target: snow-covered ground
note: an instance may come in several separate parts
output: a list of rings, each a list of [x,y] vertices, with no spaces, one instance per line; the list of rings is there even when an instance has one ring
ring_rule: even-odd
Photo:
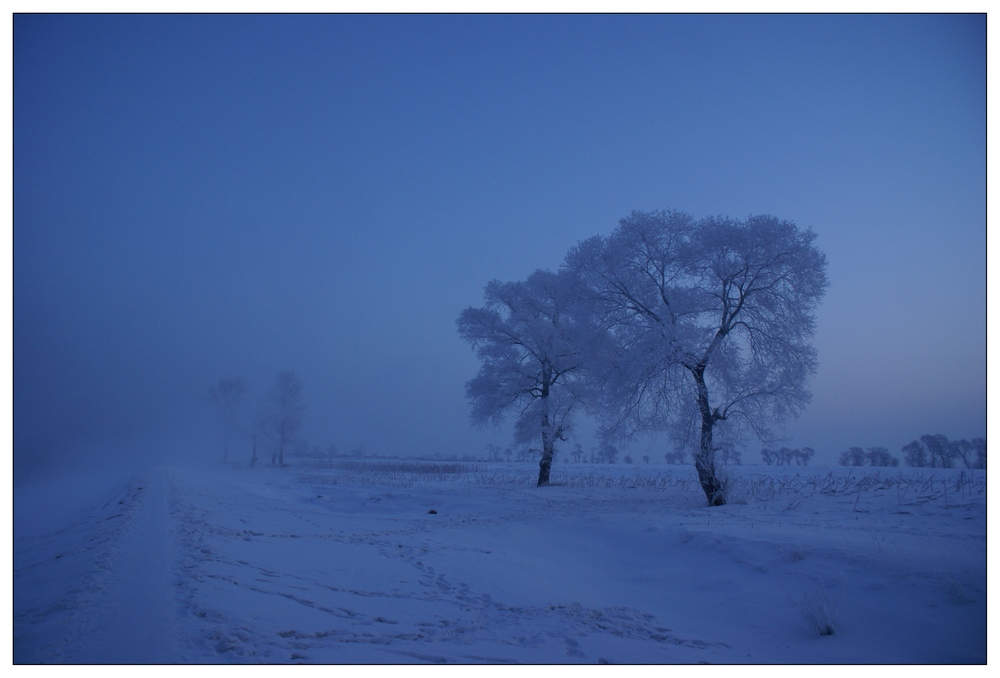
[[[274,468],[154,468],[146,472],[55,480],[14,487],[14,662],[21,663],[981,663],[986,661],[986,479],[984,471],[794,467],[737,467],[731,470],[733,503],[709,509],[689,467],[555,464],[552,487],[534,488],[534,465],[340,459]]]

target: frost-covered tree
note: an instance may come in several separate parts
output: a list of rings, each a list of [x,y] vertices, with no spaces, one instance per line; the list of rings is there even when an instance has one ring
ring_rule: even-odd
[[[209,387],[209,396],[218,411],[223,426],[224,446],[223,462],[228,461],[229,451],[232,439],[240,430],[240,411],[243,404],[247,388],[242,379],[238,378],[221,378],[218,383]]]
[[[526,443],[541,438],[538,486],[548,485],[556,441],[566,440],[574,413],[583,404],[582,357],[587,341],[580,322],[571,315],[572,289],[568,274],[538,270],[522,282],[490,282],[485,289],[483,307],[464,309],[457,321],[459,336],[471,344],[482,364],[478,374],[466,384],[466,394],[471,406],[471,421],[477,425],[498,425],[510,415],[515,416],[515,442]]]
[[[273,450],[271,464],[284,465],[284,450],[294,438],[302,423],[302,415],[305,408],[302,397],[302,384],[295,372],[286,370],[278,373],[276,380],[269,392],[269,422],[276,441],[276,446]]]
[[[749,431],[769,440],[771,424],[800,412],[811,398],[805,384],[817,367],[816,353],[811,343],[815,328],[814,311],[827,286],[825,256],[814,246],[815,234],[770,216],[754,216],[742,221],[713,217],[695,221],[691,216],[677,211],[632,212],[611,235],[591,237],[571,250],[564,266],[583,280],[594,316],[604,319],[615,342],[614,358],[600,373],[604,434],[627,439],[639,431],[665,429],[684,441],[696,438],[695,464],[699,481],[711,505],[725,504],[722,481],[716,470],[714,433],[724,421],[737,439]]]

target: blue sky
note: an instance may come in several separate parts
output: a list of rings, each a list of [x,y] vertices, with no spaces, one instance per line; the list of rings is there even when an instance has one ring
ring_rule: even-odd
[[[986,41],[983,15],[324,16],[18,15],[14,19],[14,231],[13,235],[14,443],[19,468],[116,449],[215,454],[207,387],[223,376],[243,376],[256,403],[280,369],[294,369],[302,379],[307,407],[303,435],[310,443],[387,454],[481,454],[485,443],[509,445],[508,433],[471,430],[463,389],[478,365],[453,324],[463,307],[479,304],[489,279],[521,280],[537,268],[556,268],[572,244],[610,230],[633,209],[679,209],[695,215],[768,213],[813,229],[829,261],[830,289],[818,313],[819,368],[808,413],[787,428],[793,446],[811,445],[829,463],[849,445],[899,447],[926,432],[966,439],[986,434]]]

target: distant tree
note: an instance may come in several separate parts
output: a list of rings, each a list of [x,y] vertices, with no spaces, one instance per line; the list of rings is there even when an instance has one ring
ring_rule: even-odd
[[[797,451],[798,452],[796,459],[797,463],[801,463],[801,465],[806,466],[815,454],[815,450],[809,447],[804,447]]]
[[[239,421],[240,410],[243,404],[247,388],[242,379],[238,378],[221,378],[216,384],[209,387],[209,397],[214,404],[220,416],[223,425],[224,443],[223,462],[227,461],[232,438],[239,432],[241,427]]]
[[[718,447],[719,457],[722,464],[732,464],[739,465],[741,462],[741,453],[731,444],[723,444]]]
[[[676,450],[673,452],[669,452],[664,455],[667,464],[674,465],[679,465],[685,463],[685,459],[687,452],[683,450]]]
[[[790,465],[793,458],[794,452],[790,447],[783,447],[778,450],[776,455],[777,459],[777,465]]]
[[[975,459],[973,467],[979,469],[986,469],[986,440],[983,438],[976,438],[970,441]]]
[[[580,443],[576,443],[573,450],[571,454],[574,463],[580,463],[580,462],[584,455],[584,451]]]
[[[617,347],[600,353],[610,364],[599,371],[602,396],[602,431],[609,436],[627,438],[642,430],[668,430],[684,445],[699,431],[694,461],[700,484],[711,506],[725,504],[722,481],[716,471],[716,427],[724,422],[736,437],[747,430],[766,440],[771,423],[800,413],[810,398],[805,384],[818,365],[811,341],[815,329],[814,310],[827,287],[825,256],[814,246],[815,234],[772,216],[754,216],[742,221],[712,217],[697,221],[682,212],[632,212],[609,237],[596,236],[581,243],[568,254],[565,267],[584,280],[593,315],[602,319]]]
[[[920,440],[915,440],[902,447],[904,460],[908,466],[915,467],[922,467],[929,466],[930,462],[927,449]]]
[[[265,402],[254,419],[251,427],[252,451],[250,463],[251,468],[255,466],[259,460],[259,455],[258,451],[264,449],[272,444],[275,435],[274,416],[270,402]]]
[[[872,467],[891,467],[898,466],[899,460],[891,455],[888,449],[884,447],[880,447],[876,446],[867,448],[866,457]]]
[[[762,448],[761,453],[761,459],[764,464],[769,466],[775,464],[777,455],[776,451],[768,448]]]
[[[502,461],[501,450],[499,446],[489,442],[486,446],[486,460],[493,462]]]
[[[952,449],[951,455],[953,459],[960,460],[965,468],[972,468],[973,462],[972,457],[973,451],[973,447],[969,440],[964,440],[953,441],[949,442]]]
[[[269,399],[272,428],[277,445],[273,452],[271,463],[275,464],[284,465],[284,452],[294,438],[302,422],[302,416],[304,409],[302,398],[302,385],[295,372],[286,370],[279,372],[274,383],[269,392]]]
[[[482,364],[478,373],[466,386],[466,395],[471,404],[471,419],[475,425],[499,424],[511,413],[516,413],[515,441],[523,443],[540,438],[542,444],[537,486],[548,485],[556,441],[566,441],[574,412],[583,404],[583,385],[579,377],[582,373],[584,340],[580,324],[570,313],[572,298],[567,275],[538,270],[522,282],[502,283],[494,280],[485,287],[485,307],[464,309],[457,321],[459,336],[471,344]]]
[[[928,451],[930,458],[932,467],[949,468],[953,468],[954,454],[955,450],[946,436],[939,434],[926,434],[921,436],[920,440]]]
[[[841,453],[839,461],[840,465],[845,466],[864,466],[867,458],[867,456],[862,448],[858,447],[851,447],[846,451]]]
[[[946,468],[945,458],[947,455],[945,451],[948,445],[948,441],[945,436],[938,434],[925,434],[920,437],[920,441],[928,453],[930,467],[935,468]]]
[[[946,436],[939,434],[925,434],[918,439],[910,442],[902,448],[905,464],[915,467],[953,468],[959,460],[965,468],[985,468],[986,443],[984,438],[968,440],[949,441]]]
[[[786,446],[779,449],[762,448],[761,453],[761,459],[764,464],[769,465],[775,465],[779,466],[792,464],[806,466],[815,454],[815,452],[812,448],[806,447],[799,449],[794,449]]]
[[[903,447],[904,459],[909,466],[928,466],[934,468],[953,468],[957,459],[966,459],[970,454],[969,443],[962,441],[949,441],[946,436],[939,434],[926,434]]]
[[[600,455],[602,460],[610,464],[616,464],[619,452],[618,448],[611,444],[606,442],[601,445],[601,453]]]
[[[504,455],[508,463],[512,461],[513,459],[513,452],[511,448],[507,447],[504,451]]]
[[[644,464],[649,464],[650,459],[649,455],[643,455],[642,460]]]
[[[631,456],[627,454],[623,456],[623,461],[624,463],[629,465],[633,464],[633,460]]]
[[[257,448],[259,434],[256,430],[251,434],[252,442],[252,451],[250,463],[250,467],[253,468],[259,460]]]

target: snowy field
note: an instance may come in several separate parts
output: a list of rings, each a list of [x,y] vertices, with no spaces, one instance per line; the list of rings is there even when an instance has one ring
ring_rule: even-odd
[[[732,504],[708,509],[691,467],[555,464],[552,487],[534,488],[535,465],[343,459],[274,468],[156,468],[146,472],[49,481],[14,487],[14,663],[558,663],[780,663],[982,663],[986,661],[986,484],[985,471],[798,467],[735,467],[731,472]]]

